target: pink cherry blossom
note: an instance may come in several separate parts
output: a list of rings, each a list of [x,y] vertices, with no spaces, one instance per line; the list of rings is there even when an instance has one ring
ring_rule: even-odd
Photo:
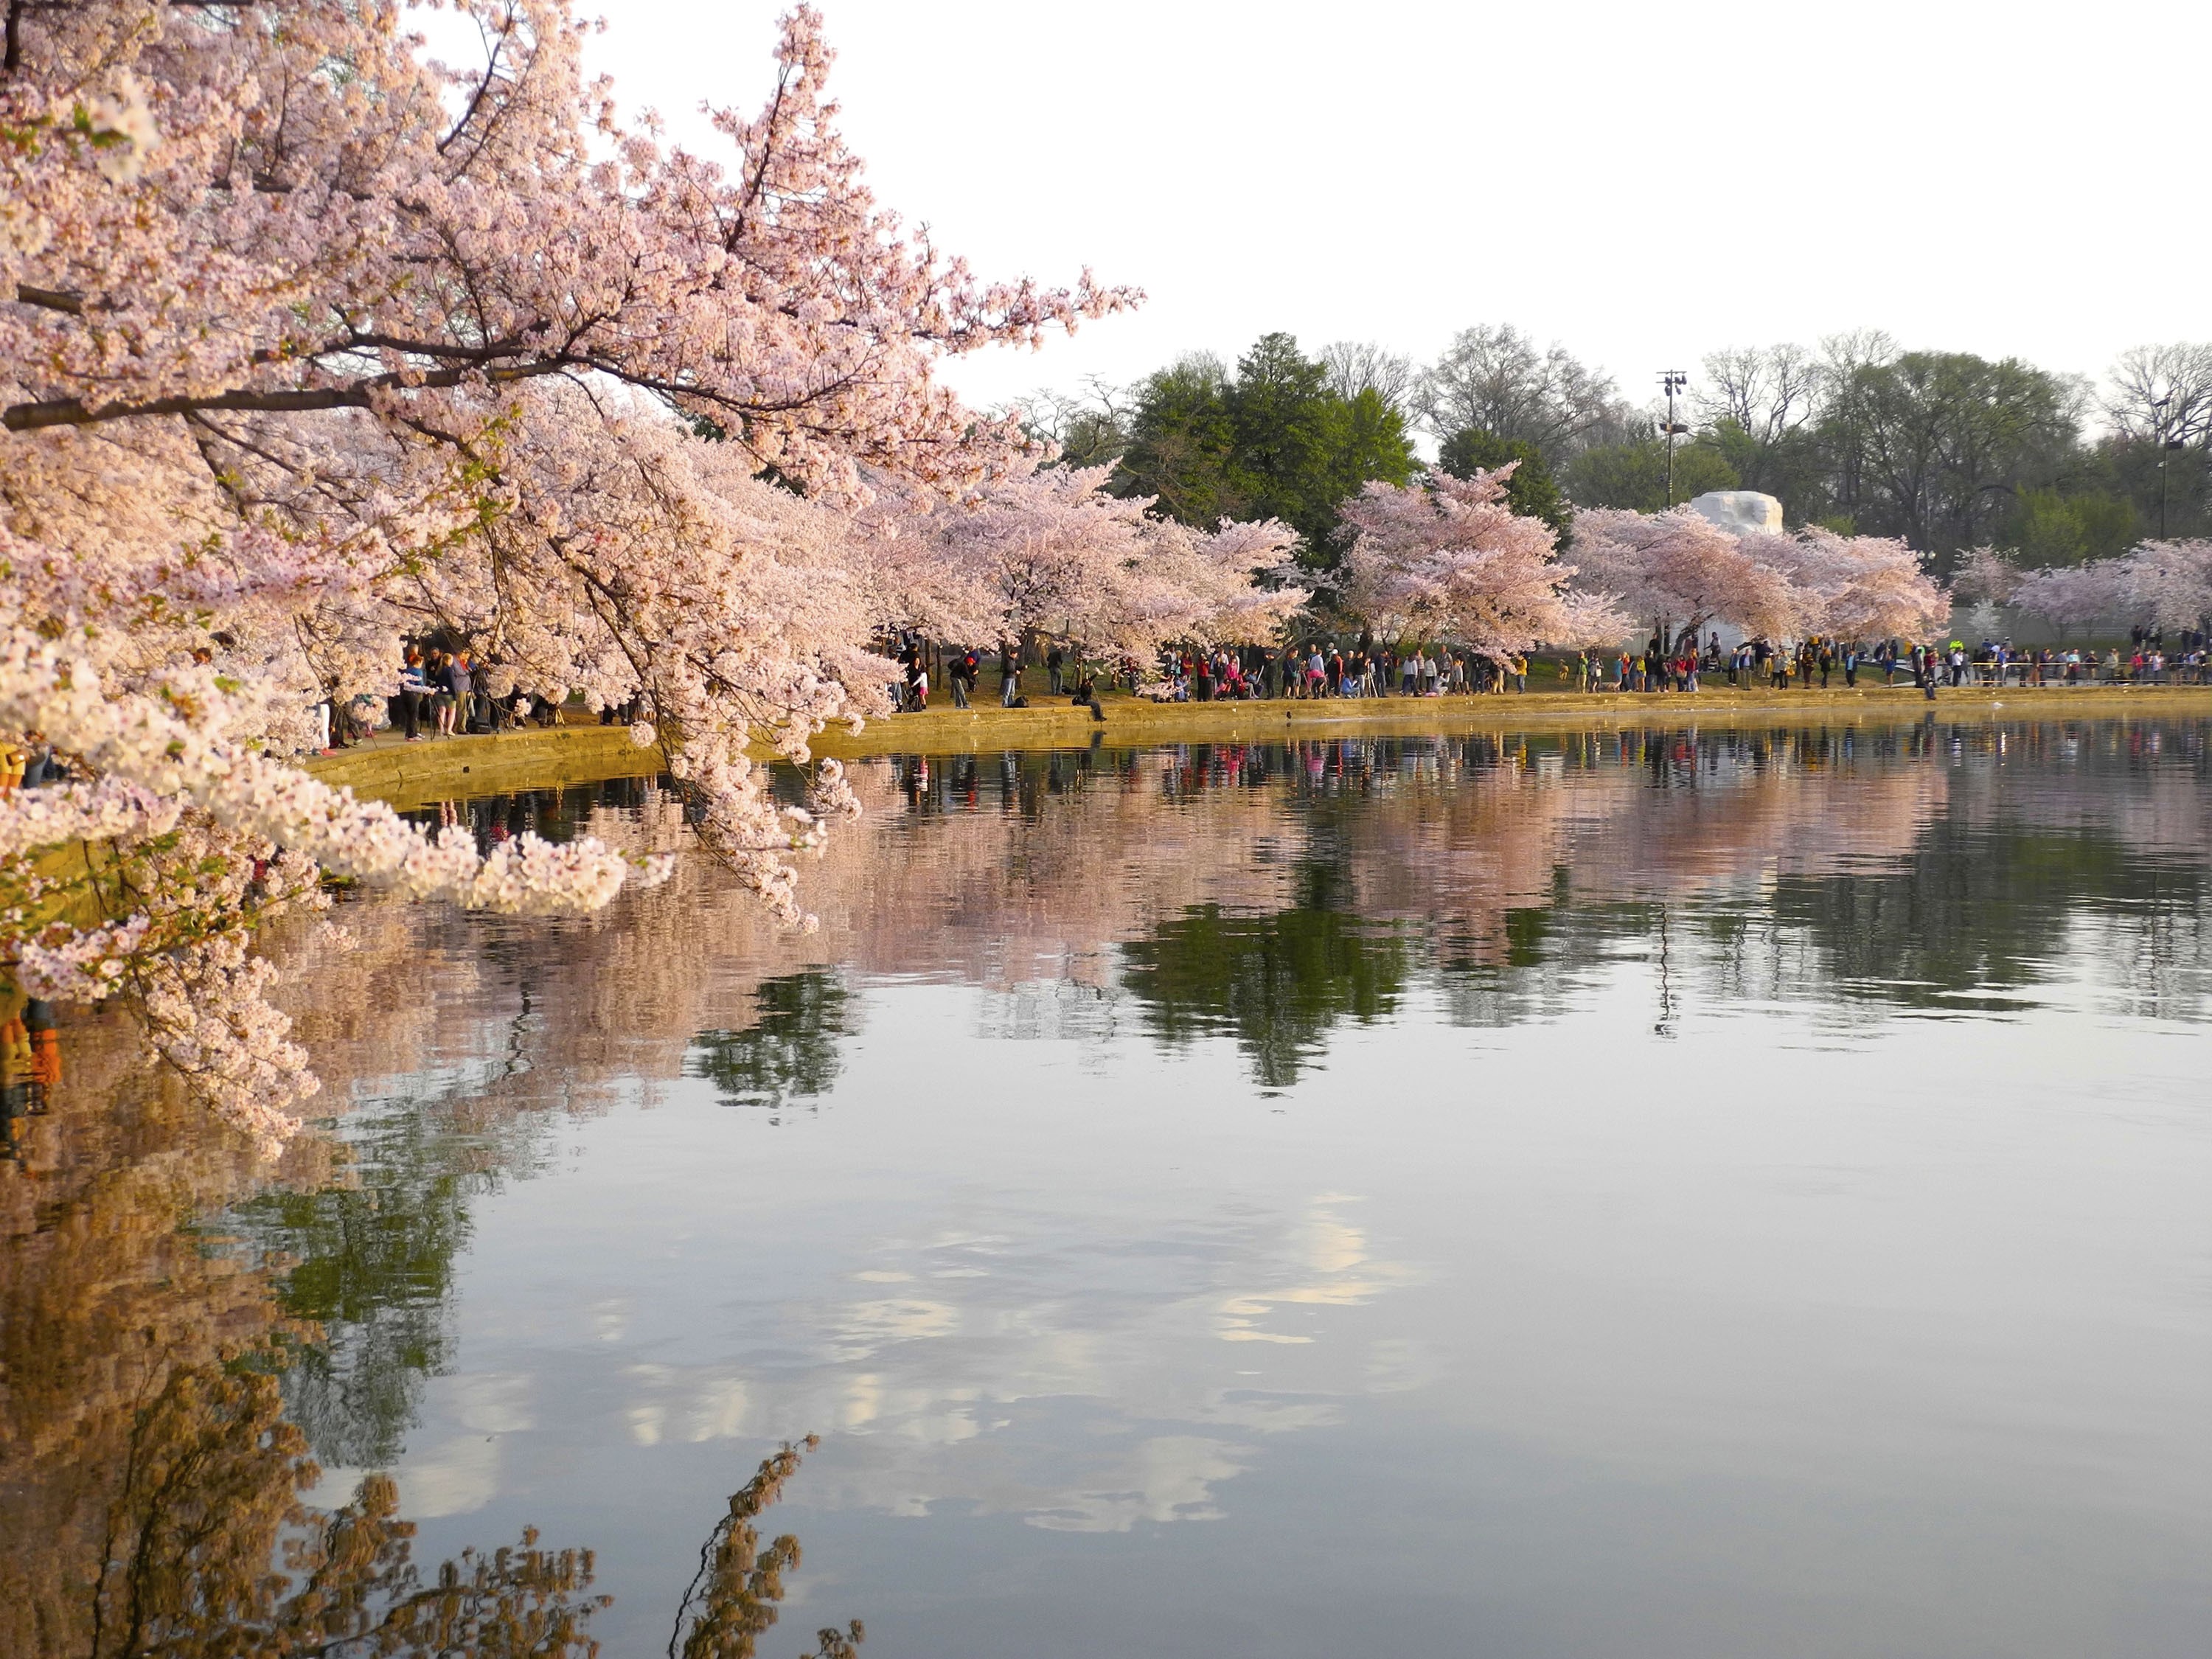
[[[811,9],[787,17],[763,113],[714,112],[719,155],[692,154],[619,117],[565,0],[246,0],[217,8],[88,0],[9,10],[11,70],[0,86],[0,735],[41,734],[88,783],[0,800],[5,935],[28,981],[132,1000],[160,1052],[252,1134],[277,1136],[313,1080],[267,1002],[251,930],[333,877],[473,907],[530,914],[591,908],[667,868],[585,840],[556,848],[526,836],[482,857],[465,835],[432,836],[297,769],[318,701],[392,693],[402,638],[439,630],[471,644],[488,690],[606,707],[641,699],[707,843],[786,921],[803,921],[792,862],[857,805],[836,767],[817,766],[811,809],[777,809],[751,749],[762,738],[800,764],[822,725],[873,713],[890,667],[866,649],[883,598],[866,554],[872,477],[918,502],[1036,489],[1033,446],[1011,418],[978,417],[934,380],[938,359],[993,344],[1025,344],[1136,302],[1133,289],[985,283],[875,203],[823,91],[831,58]],[[462,12],[487,45],[477,63],[440,65],[410,25],[434,9]],[[33,872],[31,851],[83,841],[89,872],[64,892]],[[1245,549],[1208,550],[1199,538],[1197,574],[1226,585]]]
[[[1798,598],[1785,575],[1754,554],[1738,536],[1686,507],[1646,515],[1621,508],[1578,511],[1573,520],[1572,556],[1579,570],[1578,582],[1590,591],[1609,593],[1638,624],[1694,635],[1714,619],[1727,620],[1752,634],[1779,638],[1795,632],[1799,622]]]
[[[1440,473],[1424,483],[1406,486],[1372,482],[1341,510],[1351,538],[1341,577],[1346,606],[1386,637],[1439,637],[1492,659],[1525,653],[1540,643],[1574,646],[1616,641],[1632,625],[1603,594],[1568,592],[1577,568],[1558,560],[1553,532],[1541,520],[1514,514],[1505,500],[1512,465],[1463,479]]]
[[[1983,545],[1971,550],[1961,556],[1951,587],[1955,597],[1966,602],[2003,605],[2012,601],[2024,578],[2021,570],[2001,550]]]

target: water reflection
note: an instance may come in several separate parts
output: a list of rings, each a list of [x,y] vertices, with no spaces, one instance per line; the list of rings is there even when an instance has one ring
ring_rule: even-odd
[[[785,1089],[769,1050],[820,1021],[830,1048],[847,1014],[823,969],[946,978],[1059,999],[1061,1018],[1103,1018],[1066,988],[1102,992],[1171,1044],[1189,1032],[1236,1032],[1266,1086],[1291,1079],[1337,1024],[1386,1017],[1410,979],[1436,983],[1486,1023],[1558,1003],[1552,969],[1678,943],[1715,993],[1789,996],[1873,998],[1918,1006],[2031,986],[2069,928],[2194,928],[2202,893],[2203,732],[2196,722],[2007,726],[1923,722],[1899,726],[1601,731],[897,759],[858,768],[872,823],[807,873],[825,933],[813,947],[775,941],[706,869],[690,871],[681,901],[624,912],[622,933],[652,937],[654,983],[733,989],[738,1013],[700,1045],[727,1057],[734,1093],[773,1105]],[[525,825],[558,838],[582,825],[659,846],[679,846],[680,804],[661,786],[635,780],[447,805],[488,843]],[[753,961],[781,969],[794,1005],[745,1010]],[[677,937],[662,915],[702,921]],[[2193,977],[2161,994],[2200,996]]]
[[[766,1108],[774,1123],[790,1105],[813,1100],[828,1091],[841,1069],[839,1044],[854,1017],[849,994],[835,974],[816,969],[765,981],[754,994],[753,1023],[743,1029],[700,1031],[687,1058],[687,1074],[708,1079],[726,1103]]]
[[[208,1122],[167,1080],[128,1068],[136,1046],[107,1019],[86,1019],[70,1030],[76,1066],[66,1090],[54,1055],[40,1060],[37,1109],[14,1142],[15,1177],[0,1185],[0,1652],[100,1659],[290,1659],[305,1653],[578,1658],[598,1650],[589,1626],[611,1598],[594,1592],[592,1550],[543,1547],[532,1528],[506,1547],[465,1548],[428,1571],[418,1563],[396,1482],[372,1472],[331,1508],[303,1501],[324,1480],[318,1457],[383,1464],[398,1455],[422,1377],[445,1362],[453,1256],[467,1240],[467,1201],[487,1180],[528,1173],[534,1153],[527,1136],[471,1137],[437,1109],[356,1118],[348,1143],[301,1142],[265,1191],[247,1148]],[[677,1615],[673,1651],[740,1659],[775,1622],[800,1550],[788,1534],[763,1544],[756,1523],[799,1468],[799,1451],[787,1445],[763,1463],[698,1551],[699,1573]],[[826,1659],[851,1659],[860,1626],[821,1631],[816,1650]]]
[[[806,1486],[818,1516],[1000,1517],[1046,1537],[1210,1530],[1303,1453],[1443,1385],[1479,1394],[1530,1350],[1573,1352],[1583,1333],[1546,1328],[1471,1371],[1460,1255],[1410,1237],[1356,1126],[1426,1098],[1462,1113],[1497,1100],[1826,1098],[1829,1055],[1875,1053],[1908,1019],[1946,1040],[2047,1011],[2160,1030],[2206,1018],[2207,727],[2197,721],[2009,726],[1919,722],[1898,726],[1629,729],[887,760],[854,768],[869,817],[804,875],[819,934],[781,937],[702,860],[604,916],[552,926],[344,904],[345,944],[301,932],[290,1005],[338,1115],[270,1178],[64,1011],[18,1009],[7,1049],[4,1530],[52,1543],[0,1565],[0,1649],[10,1653],[293,1652],[346,1628],[366,1651],[415,1651],[416,1626],[362,1625],[417,1603],[461,1620],[455,1652],[560,1651],[596,1631],[638,1649],[665,1581],[728,1489],[715,1470],[817,1425],[834,1432]],[[708,1540],[674,1651],[746,1653],[797,1557],[750,1529],[784,1480],[766,1464]],[[489,842],[523,829],[680,848],[682,801],[647,780],[438,808]],[[572,1448],[608,1483],[654,1492],[611,1607],[588,1551],[464,1551],[527,1497],[562,1534],[613,1547]],[[1502,1045],[1620,1005],[1655,1045],[1605,1073],[1580,1038],[1492,1066]],[[1317,1094],[1346,1103],[1350,1127],[1312,1169],[1272,1172],[1266,1114],[1312,1109]],[[1741,1073],[1716,1029],[1774,1018]],[[595,1231],[571,1211],[580,1181],[622,1216]],[[447,1566],[419,1576],[409,1562],[419,1525]],[[1394,1169],[1421,1209],[1461,1202]],[[682,1107],[738,1107],[707,1131]],[[779,1151],[726,1139],[757,1122]],[[488,1245],[491,1213],[523,1242]]]

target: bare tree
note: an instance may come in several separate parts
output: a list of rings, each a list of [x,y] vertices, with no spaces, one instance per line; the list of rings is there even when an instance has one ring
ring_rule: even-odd
[[[1414,392],[1414,405],[1426,424],[1441,438],[1471,427],[1534,445],[1555,470],[1580,450],[1628,422],[1612,378],[1584,364],[1556,343],[1543,350],[1510,325],[1481,325],[1462,331],[1434,363],[1421,372]]]
[[[1137,401],[1135,392],[1091,374],[1073,392],[1042,387],[1014,402],[1011,409],[1028,432],[1053,444],[1065,464],[1078,467],[1109,465],[1119,459],[1127,447]]]
[[[2193,448],[2212,444],[2212,343],[2180,343],[2138,347],[2124,354],[2113,367],[2102,410],[2116,432],[2130,440],[2154,441],[2160,434]],[[2166,403],[2161,421],[2160,399]]]
[[[1820,363],[1803,348],[1791,343],[1764,348],[1729,348],[1708,355],[1704,361],[1705,380],[1693,392],[1693,404],[1700,417],[1706,422],[1732,421],[1760,451],[1773,447],[1807,424],[1818,411],[1823,378]]]
[[[1411,412],[1410,400],[1419,375],[1415,366],[1409,357],[1391,352],[1375,342],[1340,341],[1325,347],[1320,354],[1330,390],[1349,401],[1364,391],[1373,390],[1385,404],[1404,415]]]

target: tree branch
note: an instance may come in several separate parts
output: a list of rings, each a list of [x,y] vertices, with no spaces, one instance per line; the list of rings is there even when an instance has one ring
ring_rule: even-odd
[[[503,368],[444,369],[409,375],[388,374],[338,386],[268,391],[239,390],[208,396],[183,396],[141,403],[90,405],[75,398],[14,404],[0,415],[0,422],[9,431],[22,432],[58,426],[88,426],[120,419],[188,414],[206,410],[260,412],[300,412],[371,406],[378,391],[451,388],[476,374],[497,385],[597,365],[562,357]]]
[[[15,297],[18,303],[76,315],[82,315],[84,305],[82,296],[64,291],[48,289],[17,283]]]

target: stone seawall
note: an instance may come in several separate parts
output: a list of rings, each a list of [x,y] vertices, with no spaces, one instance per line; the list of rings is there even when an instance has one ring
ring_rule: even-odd
[[[1103,720],[1079,707],[938,708],[870,721],[859,735],[836,727],[817,738],[817,753],[844,758],[898,753],[956,754],[994,750],[1190,742],[1259,742],[1340,736],[1444,734],[1572,724],[1667,724],[1712,721],[1888,723],[1922,717],[2026,720],[2212,715],[2212,686],[2101,686],[1943,690],[1932,705],[1910,685],[1804,690],[1709,690],[1691,694],[1571,693],[1158,705],[1121,697],[1103,702]],[[655,774],[665,767],[660,748],[636,746],[625,726],[592,724],[408,744],[387,737],[306,763],[322,780],[407,808],[449,799]]]

